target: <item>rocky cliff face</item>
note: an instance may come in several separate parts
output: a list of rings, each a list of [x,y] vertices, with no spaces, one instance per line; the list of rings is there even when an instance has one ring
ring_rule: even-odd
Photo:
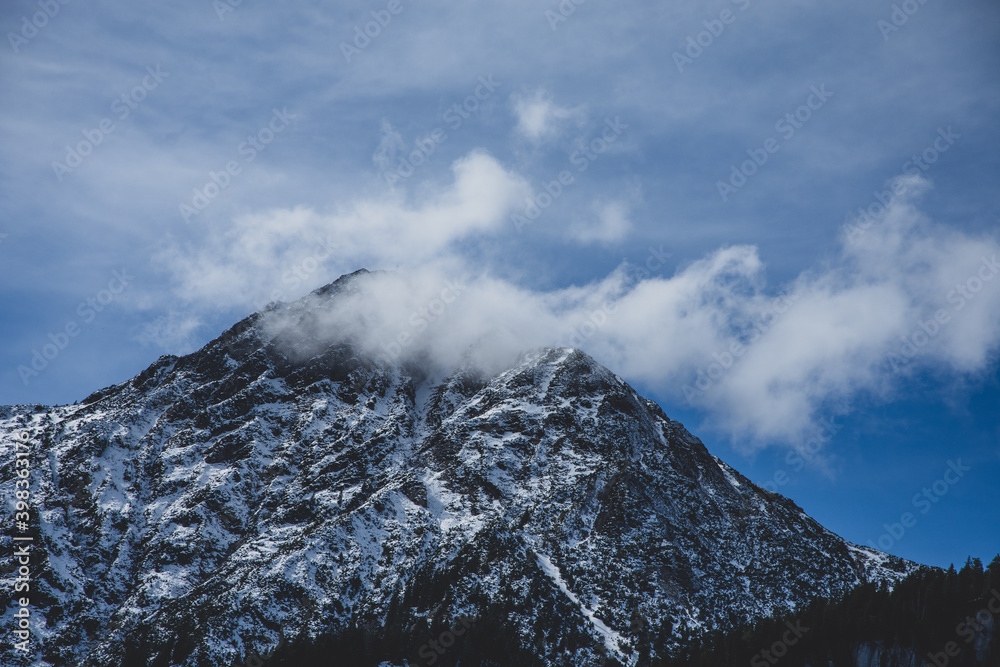
[[[329,344],[307,334],[315,310],[364,285],[365,273],[344,277],[301,303],[276,307],[295,328],[274,331],[253,314],[193,355],[162,358],[128,382],[102,390],[73,407],[0,407],[0,478],[5,498],[14,498],[16,434],[25,432],[30,450],[31,620],[30,657],[5,642],[0,662],[7,664],[159,665],[302,664],[363,664],[374,656],[388,664],[452,664],[460,658],[497,652],[497,664],[584,665],[645,663],[691,634],[800,605],[815,596],[835,596],[865,580],[894,582],[916,566],[845,541],[804,514],[792,501],[759,488],[707,451],[703,444],[617,376],[577,349],[532,350],[502,372],[486,373],[470,365],[439,376],[417,364],[376,363],[347,340]],[[1,588],[9,596],[19,572],[7,566]],[[8,601],[3,623],[13,628],[15,607]]]

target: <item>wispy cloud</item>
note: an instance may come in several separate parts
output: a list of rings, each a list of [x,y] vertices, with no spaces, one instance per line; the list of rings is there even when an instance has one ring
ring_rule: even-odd
[[[194,334],[204,323],[196,312],[171,310],[166,314],[158,317],[154,320],[141,326],[136,334],[136,339],[142,344],[164,349],[176,354],[185,354],[193,351],[194,347],[192,340]]]
[[[545,90],[540,89],[531,94],[516,93],[511,96],[511,106],[517,121],[515,132],[532,142],[537,143],[551,138],[557,135],[568,121],[580,121],[586,116],[582,108],[568,108],[557,105]]]
[[[610,200],[598,200],[592,203],[592,215],[575,221],[569,230],[569,235],[576,240],[583,243],[601,243],[608,244],[617,243],[625,240],[633,230],[634,225],[631,218],[633,206],[641,201],[641,190],[637,187],[632,187],[623,197]]]
[[[688,400],[735,434],[789,438],[823,409],[843,407],[870,393],[885,396],[924,368],[952,377],[972,377],[989,367],[996,351],[996,282],[970,283],[996,242],[979,231],[996,223],[990,146],[996,145],[995,7],[928,5],[886,42],[875,23],[887,11],[859,1],[764,8],[753,3],[680,75],[670,56],[720,14],[697,3],[586,5],[554,31],[536,2],[410,7],[348,63],[337,46],[372,9],[362,3],[282,9],[244,2],[221,18],[209,4],[183,0],[169,8],[111,3],[65,6],[39,34],[0,62],[9,93],[0,104],[5,238],[1,246],[14,300],[27,302],[7,367],[65,318],[54,297],[77,304],[112,266],[152,266],[129,298],[150,321],[139,338],[175,352],[205,340],[207,327],[274,299],[289,301],[357,267],[396,268],[432,286],[405,296],[414,309],[446,279],[467,285],[453,316],[469,308],[460,340],[477,338],[485,322],[512,347],[576,341],[624,375],[652,384],[665,399]],[[873,190],[950,125],[963,137],[927,170],[941,185],[926,209],[955,227],[934,224],[916,206],[924,181],[914,180],[847,245],[831,245],[844,213],[871,206]],[[776,134],[775,120],[797,110],[822,83],[837,94],[732,198],[722,203],[715,186],[737,158]],[[187,226],[177,208],[210,182],[276,109],[287,108],[297,119]],[[642,255],[651,243],[674,254],[660,275],[637,280],[622,269],[609,273],[609,257]],[[82,165],[59,181],[53,168],[107,117],[117,122]],[[111,105],[140,84],[157,63],[170,75],[121,121]],[[597,158],[605,118],[629,127]],[[102,351],[122,344],[125,334],[109,330],[88,354]],[[517,234],[509,216],[540,208],[549,205]],[[15,33],[29,7],[0,12]],[[92,390],[93,377],[59,377],[52,381]],[[113,373],[130,373],[147,350],[140,349]],[[942,308],[949,321],[930,324]]]
[[[317,248],[328,242],[334,251],[322,253],[321,271],[314,270],[295,285],[315,286],[358,264],[415,266],[447,256],[452,242],[499,228],[512,207],[529,193],[527,182],[484,151],[474,151],[452,164],[453,181],[433,189],[421,188],[421,194],[388,191],[377,197],[353,201],[334,213],[321,213],[306,207],[275,209],[238,216],[228,225],[209,227],[196,243],[170,242],[155,257],[156,264],[166,268],[180,297],[194,307],[205,305],[210,307],[261,304],[279,286],[293,280],[291,269],[317,253]]]
[[[769,286],[766,267],[754,246],[725,246],[667,276],[635,279],[624,265],[607,276],[579,286],[543,291],[492,275],[463,252],[462,240],[511,232],[501,224],[527,190],[524,179],[484,153],[474,152],[454,164],[454,181],[414,205],[396,197],[357,201],[337,215],[322,215],[307,209],[276,210],[239,218],[197,250],[173,249],[161,257],[184,298],[202,306],[262,295],[310,251],[310,239],[327,234],[338,240],[337,251],[309,284],[315,286],[340,271],[372,261],[384,267],[406,258],[406,269],[370,278],[364,291],[336,303],[317,330],[352,336],[376,356],[423,358],[447,368],[472,351],[487,363],[499,364],[531,346],[579,344],[574,334],[582,322],[593,321],[584,349],[625,376],[651,384],[660,393],[693,403],[711,414],[713,423],[744,442],[796,441],[830,411],[842,411],[864,395],[889,396],[914,370],[930,368],[956,377],[980,372],[994,359],[1000,339],[1000,277],[990,283],[1000,245],[994,237],[969,234],[931,222],[915,205],[930,183],[918,176],[907,176],[892,189],[897,193],[862,238],[843,243],[838,253],[784,285]],[[943,310],[962,325],[940,327],[902,369],[889,363],[904,339]],[[619,239],[628,228],[625,205],[613,202],[598,208],[602,226],[590,232],[592,238]],[[976,291],[956,307],[961,288],[972,279]],[[450,284],[455,298],[427,310]]]
[[[628,217],[629,213],[629,207],[621,201],[606,202],[596,206],[596,224],[584,227],[575,233],[578,239],[585,242],[590,241],[612,242],[624,239],[631,227],[631,223]]]
[[[373,155],[373,162],[375,166],[379,171],[383,172],[395,166],[399,153],[405,150],[405,144],[401,135],[387,120],[383,119],[381,126],[382,137]]]

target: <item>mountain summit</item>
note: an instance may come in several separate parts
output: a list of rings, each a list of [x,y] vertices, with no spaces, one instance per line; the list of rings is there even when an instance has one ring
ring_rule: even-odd
[[[352,338],[325,335],[320,311],[365,288],[368,272],[342,277],[297,303],[273,305],[247,318],[192,355],[163,357],[133,379],[98,392],[73,407],[0,407],[0,478],[10,498],[15,486],[15,433],[26,433],[30,450],[32,531],[30,596],[32,664],[53,665],[405,665],[641,665],[674,651],[686,637],[843,594],[862,582],[896,582],[917,566],[868,548],[853,545],[822,527],[788,499],[758,487],[707,451],[703,443],[613,373],[576,348],[531,350],[498,372],[467,364],[442,372],[416,362],[385,363],[362,351]],[[24,665],[25,658],[7,643],[0,663]],[[3,572],[3,590],[13,591],[17,571]],[[14,608],[8,604],[4,622],[12,628]]]

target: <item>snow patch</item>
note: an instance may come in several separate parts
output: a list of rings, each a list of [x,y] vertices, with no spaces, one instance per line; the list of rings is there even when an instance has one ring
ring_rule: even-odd
[[[538,562],[543,571],[552,579],[557,586],[572,602],[578,606],[585,617],[590,621],[601,636],[606,648],[622,660],[627,660],[627,664],[633,664],[635,656],[628,660],[620,646],[625,640],[616,632],[595,616],[595,612],[591,610],[581,602],[577,596],[569,590],[558,569],[547,556],[536,552],[535,554]]]

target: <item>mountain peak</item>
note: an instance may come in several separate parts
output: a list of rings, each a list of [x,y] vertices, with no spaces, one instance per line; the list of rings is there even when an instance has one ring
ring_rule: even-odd
[[[498,646],[497,659],[527,664],[596,665],[607,654],[624,663],[676,651],[680,637],[805,604],[816,596],[837,597],[865,580],[893,584],[916,566],[893,557],[853,546],[822,527],[788,500],[759,488],[708,452],[701,441],[589,355],[572,347],[537,348],[498,370],[471,362],[432,372],[415,360],[385,365],[347,337],[333,338],[307,298],[277,327],[266,313],[253,314],[191,356],[163,357],[135,378],[97,394],[80,406],[39,411],[14,408],[0,416],[0,447],[13,462],[12,431],[26,431],[34,442],[46,443],[47,464],[35,468],[39,552],[49,559],[36,576],[41,655],[48,664],[216,665],[279,646],[282,664],[311,664],[309,655],[357,655],[358,646],[378,646],[379,660],[398,665],[458,617],[479,619],[467,636],[477,646]],[[359,270],[317,291],[313,296],[349,295],[367,272]],[[13,484],[13,466],[6,466],[4,484]],[[1,661],[16,660],[9,646]]]
[[[373,275],[379,272],[372,272],[363,267],[350,273],[341,276],[332,282],[316,289],[310,295],[321,296],[327,296],[346,288],[364,277]]]

